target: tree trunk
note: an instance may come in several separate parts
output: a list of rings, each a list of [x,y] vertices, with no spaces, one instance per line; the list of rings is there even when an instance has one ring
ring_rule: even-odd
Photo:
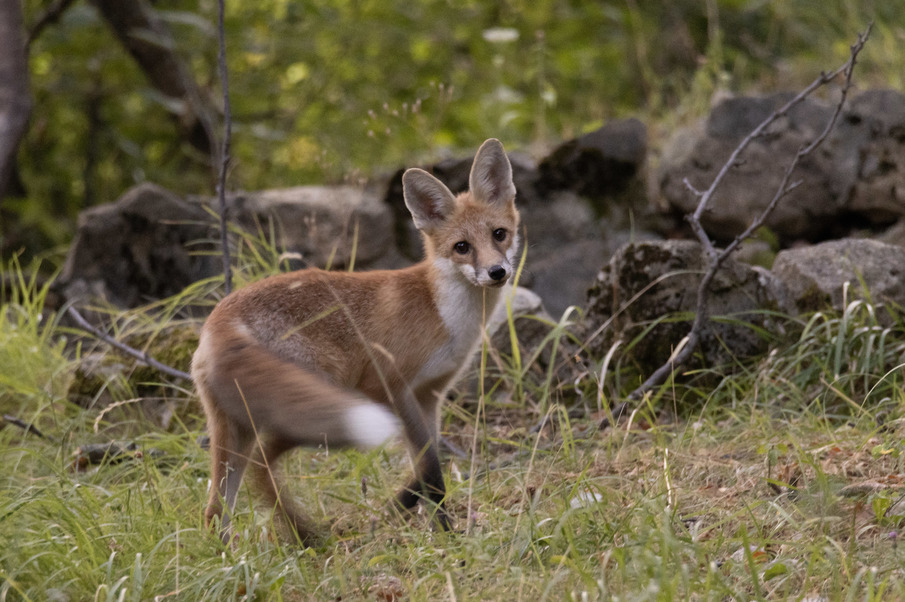
[[[92,0],[95,5],[111,27],[119,40],[133,57],[149,79],[152,85],[168,99],[168,107],[177,119],[183,134],[192,146],[208,155],[218,146],[211,126],[210,109],[188,68],[174,50],[175,44],[169,30],[150,5],[144,0]]]
[[[0,0],[0,202],[6,195],[11,181],[15,172],[17,152],[22,139],[26,132],[33,104],[30,94],[22,8],[19,0]]]

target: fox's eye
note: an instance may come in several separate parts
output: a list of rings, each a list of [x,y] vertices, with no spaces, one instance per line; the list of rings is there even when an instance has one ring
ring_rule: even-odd
[[[495,240],[501,242],[505,240],[507,235],[507,231],[503,228],[499,228],[495,230],[492,233]]]
[[[470,244],[466,241],[461,241],[454,244],[454,250],[458,253],[463,255],[468,253],[470,249]]]

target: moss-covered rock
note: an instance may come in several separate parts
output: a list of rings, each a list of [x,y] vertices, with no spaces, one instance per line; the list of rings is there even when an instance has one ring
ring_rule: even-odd
[[[588,332],[601,331],[590,342],[591,357],[602,358],[617,340],[643,372],[649,372],[664,364],[689,331],[696,309],[698,287],[705,268],[704,256],[700,244],[690,241],[647,241],[625,245],[601,271],[590,291],[586,320]],[[709,310],[711,319],[700,343],[701,358],[708,365],[722,364],[734,358],[749,357],[766,351],[766,342],[758,331],[776,329],[780,325],[762,310],[786,312],[789,308],[783,286],[770,272],[728,259],[711,283]]]

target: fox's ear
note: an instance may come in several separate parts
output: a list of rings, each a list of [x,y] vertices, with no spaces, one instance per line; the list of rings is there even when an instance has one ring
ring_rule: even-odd
[[[405,203],[412,215],[416,226],[420,230],[430,229],[449,217],[455,208],[455,197],[447,187],[435,177],[423,170],[416,168],[410,168],[404,173],[402,178]]]
[[[511,165],[500,141],[496,139],[487,139],[477,151],[470,175],[469,182],[470,191],[476,200],[491,204],[506,203],[512,202],[515,198],[516,190],[513,182]]]

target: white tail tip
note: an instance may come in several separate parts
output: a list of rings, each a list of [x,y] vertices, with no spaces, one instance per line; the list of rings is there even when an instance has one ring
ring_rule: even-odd
[[[398,433],[400,426],[398,419],[390,410],[374,403],[353,406],[346,414],[346,425],[351,441],[357,446],[364,448],[371,448],[379,446]]]

